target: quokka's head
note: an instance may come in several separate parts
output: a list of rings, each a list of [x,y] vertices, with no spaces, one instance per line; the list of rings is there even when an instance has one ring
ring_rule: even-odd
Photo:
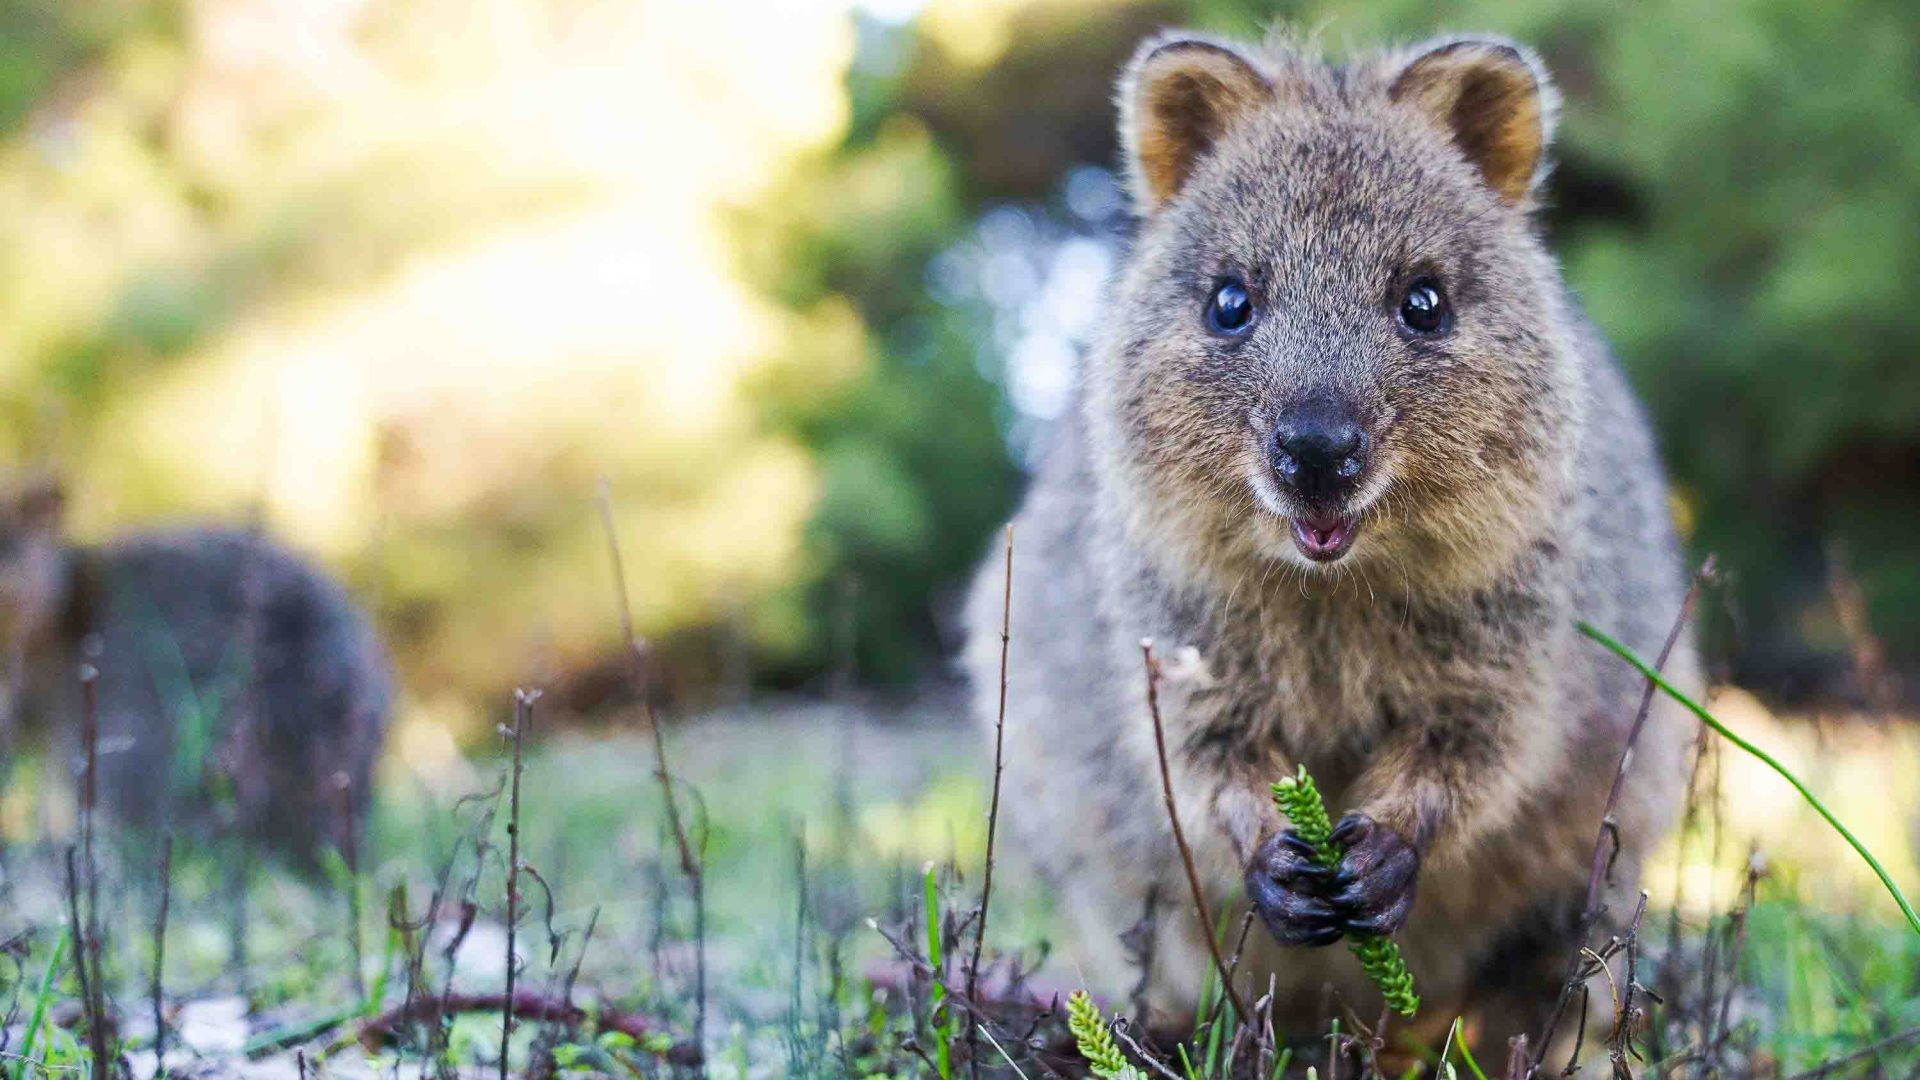
[[[1141,46],[1120,83],[1121,138],[1141,232],[1112,299],[1113,313],[1088,373],[1091,427],[1110,477],[1139,495],[1121,501],[1136,533],[1174,544],[1183,560],[1240,575],[1249,560],[1311,568],[1391,566],[1380,579],[1472,578],[1506,562],[1550,518],[1570,465],[1581,371],[1571,355],[1574,320],[1531,220],[1555,106],[1544,72],[1527,51],[1500,40],[1451,39],[1333,66],[1294,46],[1251,48],[1189,36],[1163,36]]]

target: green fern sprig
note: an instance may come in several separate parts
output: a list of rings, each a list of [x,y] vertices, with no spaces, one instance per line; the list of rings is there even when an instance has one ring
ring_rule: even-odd
[[[1080,1054],[1086,1061],[1093,1076],[1105,1080],[1144,1080],[1142,1074],[1122,1054],[1099,1010],[1085,990],[1079,990],[1070,995],[1068,1002],[1068,1025]]]
[[[1272,794],[1276,804],[1287,817],[1295,833],[1314,848],[1316,861],[1329,868],[1337,866],[1342,853],[1331,841],[1333,826],[1317,787],[1304,766],[1300,765],[1295,776],[1285,778],[1272,785]]]
[[[1296,774],[1271,785],[1275,804],[1287,817],[1296,834],[1313,847],[1316,861],[1330,868],[1337,865],[1343,853],[1331,839],[1333,828],[1321,796],[1305,767],[1300,765]],[[1410,1017],[1417,1011],[1420,1001],[1399,949],[1389,938],[1376,935],[1349,935],[1348,944],[1365,972],[1392,1008],[1403,1016]]]

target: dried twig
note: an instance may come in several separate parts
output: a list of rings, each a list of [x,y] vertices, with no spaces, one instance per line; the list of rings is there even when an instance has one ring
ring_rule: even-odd
[[[1234,1008],[1236,1016],[1241,1022],[1248,1022],[1253,1016],[1233,985],[1232,975],[1221,954],[1212,929],[1212,922],[1192,856],[1179,820],[1171,781],[1162,719],[1158,698],[1159,666],[1153,654],[1151,639],[1142,639],[1141,646],[1145,669],[1147,702],[1153,730],[1164,799],[1172,832],[1191,890],[1200,928],[1221,981],[1223,992]]]
[[[1116,1020],[1109,1026],[1113,1033],[1140,1060],[1144,1062],[1156,1073],[1166,1080],[1181,1080],[1183,1079],[1156,1055],[1130,1035],[1130,1025],[1123,1017]]]
[[[1731,941],[1726,969],[1726,989],[1717,1009],[1710,998],[1703,1003],[1707,1014],[1705,1046],[1708,1061],[1717,1066],[1730,1031],[1731,1007],[1738,985],[1738,967],[1746,940],[1748,918],[1752,910],[1758,881],[1764,874],[1764,865],[1758,853],[1750,853],[1744,887],[1743,905],[1729,916]]]
[[[1226,968],[1229,980],[1237,973],[1255,916],[1251,907],[1243,916],[1236,938],[1234,949],[1228,957]],[[1208,1017],[1208,1024],[1217,1022],[1226,1000],[1224,997],[1215,1003]],[[1243,1029],[1251,1022],[1251,1016],[1240,1016],[1239,1020]],[[1256,1011],[1261,1007],[1257,1000],[1253,1006]]]
[[[523,739],[535,702],[541,694],[538,690],[518,689],[515,693],[515,713],[510,735],[512,746],[511,780],[507,829],[509,851],[506,878],[506,950],[505,993],[502,999],[502,1040],[499,1063],[499,1080],[507,1080],[509,1073],[509,1048],[513,1030],[515,985],[518,964],[515,946],[519,899],[518,879],[521,868],[519,850],[520,795],[523,770]]]
[[[165,938],[170,908],[173,835],[169,832],[163,836],[159,865],[159,895],[157,908],[152,927],[152,962],[149,987],[154,1029],[155,1077],[164,1077],[166,1073],[165,1060],[167,1028],[164,1013],[163,979],[165,950]]]
[[[105,991],[102,984],[101,941],[98,919],[98,873],[94,844],[98,799],[98,747],[99,739],[97,689],[98,671],[91,664],[82,663],[78,671],[82,700],[81,720],[84,754],[80,814],[81,851],[85,872],[86,911],[82,923],[74,851],[69,847],[67,861],[71,913],[77,942],[76,958],[81,980],[95,1080],[106,1080],[109,1064],[105,1026]]]
[[[602,476],[599,494],[599,507],[608,544],[618,608],[619,624],[628,650],[632,688],[644,711],[655,757],[656,775],[662,790],[667,819],[677,850],[681,871],[687,879],[694,907],[695,929],[695,1042],[703,1041],[706,1027],[706,976],[704,877],[702,864],[681,817],[666,756],[662,731],[652,698],[647,648],[635,631],[608,480]]]
[[[573,1026],[589,1020],[589,1010],[572,1002],[520,989],[511,998],[498,994],[454,994],[415,1001],[410,1007],[399,1007],[363,1020],[355,1031],[358,1039],[367,1049],[378,1050],[395,1034],[414,1023],[468,1012],[507,1012],[522,1020]],[[650,1049],[660,1045],[658,1037],[667,1032],[665,1025],[645,1015],[603,1008],[591,1012],[591,1018],[597,1030],[621,1032],[633,1038],[640,1048],[675,1064],[697,1065],[703,1060],[699,1047],[690,1040],[672,1041],[662,1050]]]
[[[924,977],[928,986],[938,986],[948,1004],[957,1004],[971,1015],[980,1018],[983,1028],[990,1033],[995,1026],[985,1005],[1036,1010],[1045,1015],[1057,1012],[1058,995],[1043,1000],[1028,990],[1020,991],[1016,996],[980,1001],[970,998],[963,987],[941,980],[939,968],[924,955],[900,936],[888,931],[876,919],[868,918],[868,926],[884,940],[909,970],[909,978],[895,981],[889,972],[869,971],[868,981],[877,986],[898,987],[915,1013],[914,1026],[916,1030],[921,1026],[917,994],[909,989]],[[1036,1055],[1032,1060],[1051,1076],[1060,1076],[1043,1058]],[[916,1047],[910,1047],[920,1054],[930,1069],[938,1068]],[[1002,1026],[1002,1034],[1012,1035]],[[1026,1039],[1019,1039],[1020,1045],[1026,1045]]]
[[[1615,1076],[1631,1076],[1627,1061],[1630,1054],[1637,1056],[1632,1045],[1635,1010],[1634,1000],[1637,991],[1641,989],[1637,984],[1638,935],[1648,902],[1648,893],[1642,889],[1639,895],[1637,906],[1621,946],[1627,957],[1624,983],[1620,990],[1614,1025],[1608,1038],[1609,1058]]]
[[[1582,948],[1602,912],[1601,894],[1619,844],[1615,814],[1638,739],[1650,715],[1657,685],[1651,677],[1646,683],[1638,709],[1620,753],[1603,812],[1590,863],[1589,877],[1575,945]],[[1656,662],[1656,669],[1664,668],[1685,629],[1704,583],[1714,575],[1715,561],[1710,555],[1693,575]],[[1583,958],[1576,951],[1548,1022],[1537,1043],[1527,1073],[1536,1072],[1579,984],[1575,979]]]
[[[600,905],[593,908],[581,937],[580,944],[573,961],[564,974],[558,999],[563,1005],[570,1006],[579,974],[589,949],[601,912]],[[555,1071],[554,1051],[565,1029],[564,1025],[550,1024],[543,1028],[533,1050],[533,1067],[529,1074],[534,1076],[552,1076]]]
[[[1613,837],[1612,851],[1618,853],[1617,825],[1614,815],[1622,793],[1637,741],[1649,717],[1658,685],[1648,678],[1638,709],[1620,754],[1603,813],[1600,834],[1596,839],[1582,915],[1583,933],[1599,918],[1601,905],[1600,896],[1607,870],[1614,856],[1609,853],[1608,837]],[[1664,669],[1688,622],[1703,583],[1712,577],[1716,564],[1710,555],[1695,573],[1656,661],[1656,668]]]
[[[108,1080],[108,1059],[105,1029],[98,984],[100,971],[88,960],[92,945],[81,912],[81,888],[76,864],[77,854],[73,845],[66,849],[66,873],[69,915],[79,947],[74,952],[87,1028],[93,1080]]]
[[[992,887],[994,864],[994,847],[1000,803],[1008,682],[1013,544],[1014,527],[1010,522],[1005,529],[1005,554],[998,696],[995,730],[994,761],[984,867],[982,895],[972,952],[967,969],[967,994],[970,999],[976,997],[978,969],[981,959]],[[968,1052],[970,1075],[978,1077],[977,1021],[969,1019]]]

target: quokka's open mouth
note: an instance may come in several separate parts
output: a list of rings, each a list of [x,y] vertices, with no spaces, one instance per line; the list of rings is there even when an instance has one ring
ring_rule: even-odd
[[[1342,558],[1350,548],[1359,531],[1359,521],[1351,516],[1332,514],[1317,514],[1292,518],[1291,523],[1292,537],[1297,548],[1308,559],[1318,562],[1332,562]]]

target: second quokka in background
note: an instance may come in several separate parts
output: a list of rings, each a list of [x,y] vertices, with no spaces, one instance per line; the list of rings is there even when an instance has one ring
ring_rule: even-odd
[[[375,765],[388,724],[393,688],[386,655],[367,619],[334,582],[264,538],[239,531],[199,529],[133,534],[95,548],[63,539],[60,490],[40,479],[15,485],[0,509],[0,614],[6,619],[8,735],[44,739],[64,764],[81,753],[81,667],[96,669],[99,795],[105,814],[134,833],[153,837],[166,828],[209,836],[238,835],[301,866],[312,867],[326,848],[347,851],[363,829]]]
[[[1211,965],[1161,800],[1140,640],[1168,661],[1161,689],[1173,788],[1211,912],[1249,904],[1265,924],[1241,970],[1252,999],[1275,986],[1275,1026],[1298,1037],[1323,1032],[1345,1003],[1371,1018],[1379,1000],[1346,950],[1319,949],[1345,936],[1394,934],[1427,1002],[1417,1025],[1436,1044],[1460,1011],[1476,1046],[1502,1056],[1510,1036],[1538,1037],[1575,947],[1596,829],[1644,681],[1575,632],[1584,618],[1653,656],[1681,607],[1683,578],[1655,445],[1627,383],[1560,278],[1533,220],[1554,113],[1553,90],[1532,54],[1504,40],[1447,39],[1330,64],[1305,47],[1169,35],[1145,43],[1120,82],[1121,138],[1140,227],[1109,296],[1110,316],[1084,364],[1082,390],[1017,518],[1003,821],[1054,882],[1093,989],[1143,1004],[1159,1024],[1189,1019]],[[1642,735],[1617,820],[1619,849],[1605,895],[1610,919],[1629,917],[1641,859],[1677,814],[1689,722],[1662,700]],[[1325,868],[1274,808],[1268,786],[1305,765],[1338,814],[1339,865]],[[996,722],[1002,584],[997,558],[982,573],[969,612],[978,717]],[[1697,683],[1697,659],[1684,638],[1667,669],[1683,687]],[[1604,986],[1589,996],[1599,1025],[1611,1000]]]

